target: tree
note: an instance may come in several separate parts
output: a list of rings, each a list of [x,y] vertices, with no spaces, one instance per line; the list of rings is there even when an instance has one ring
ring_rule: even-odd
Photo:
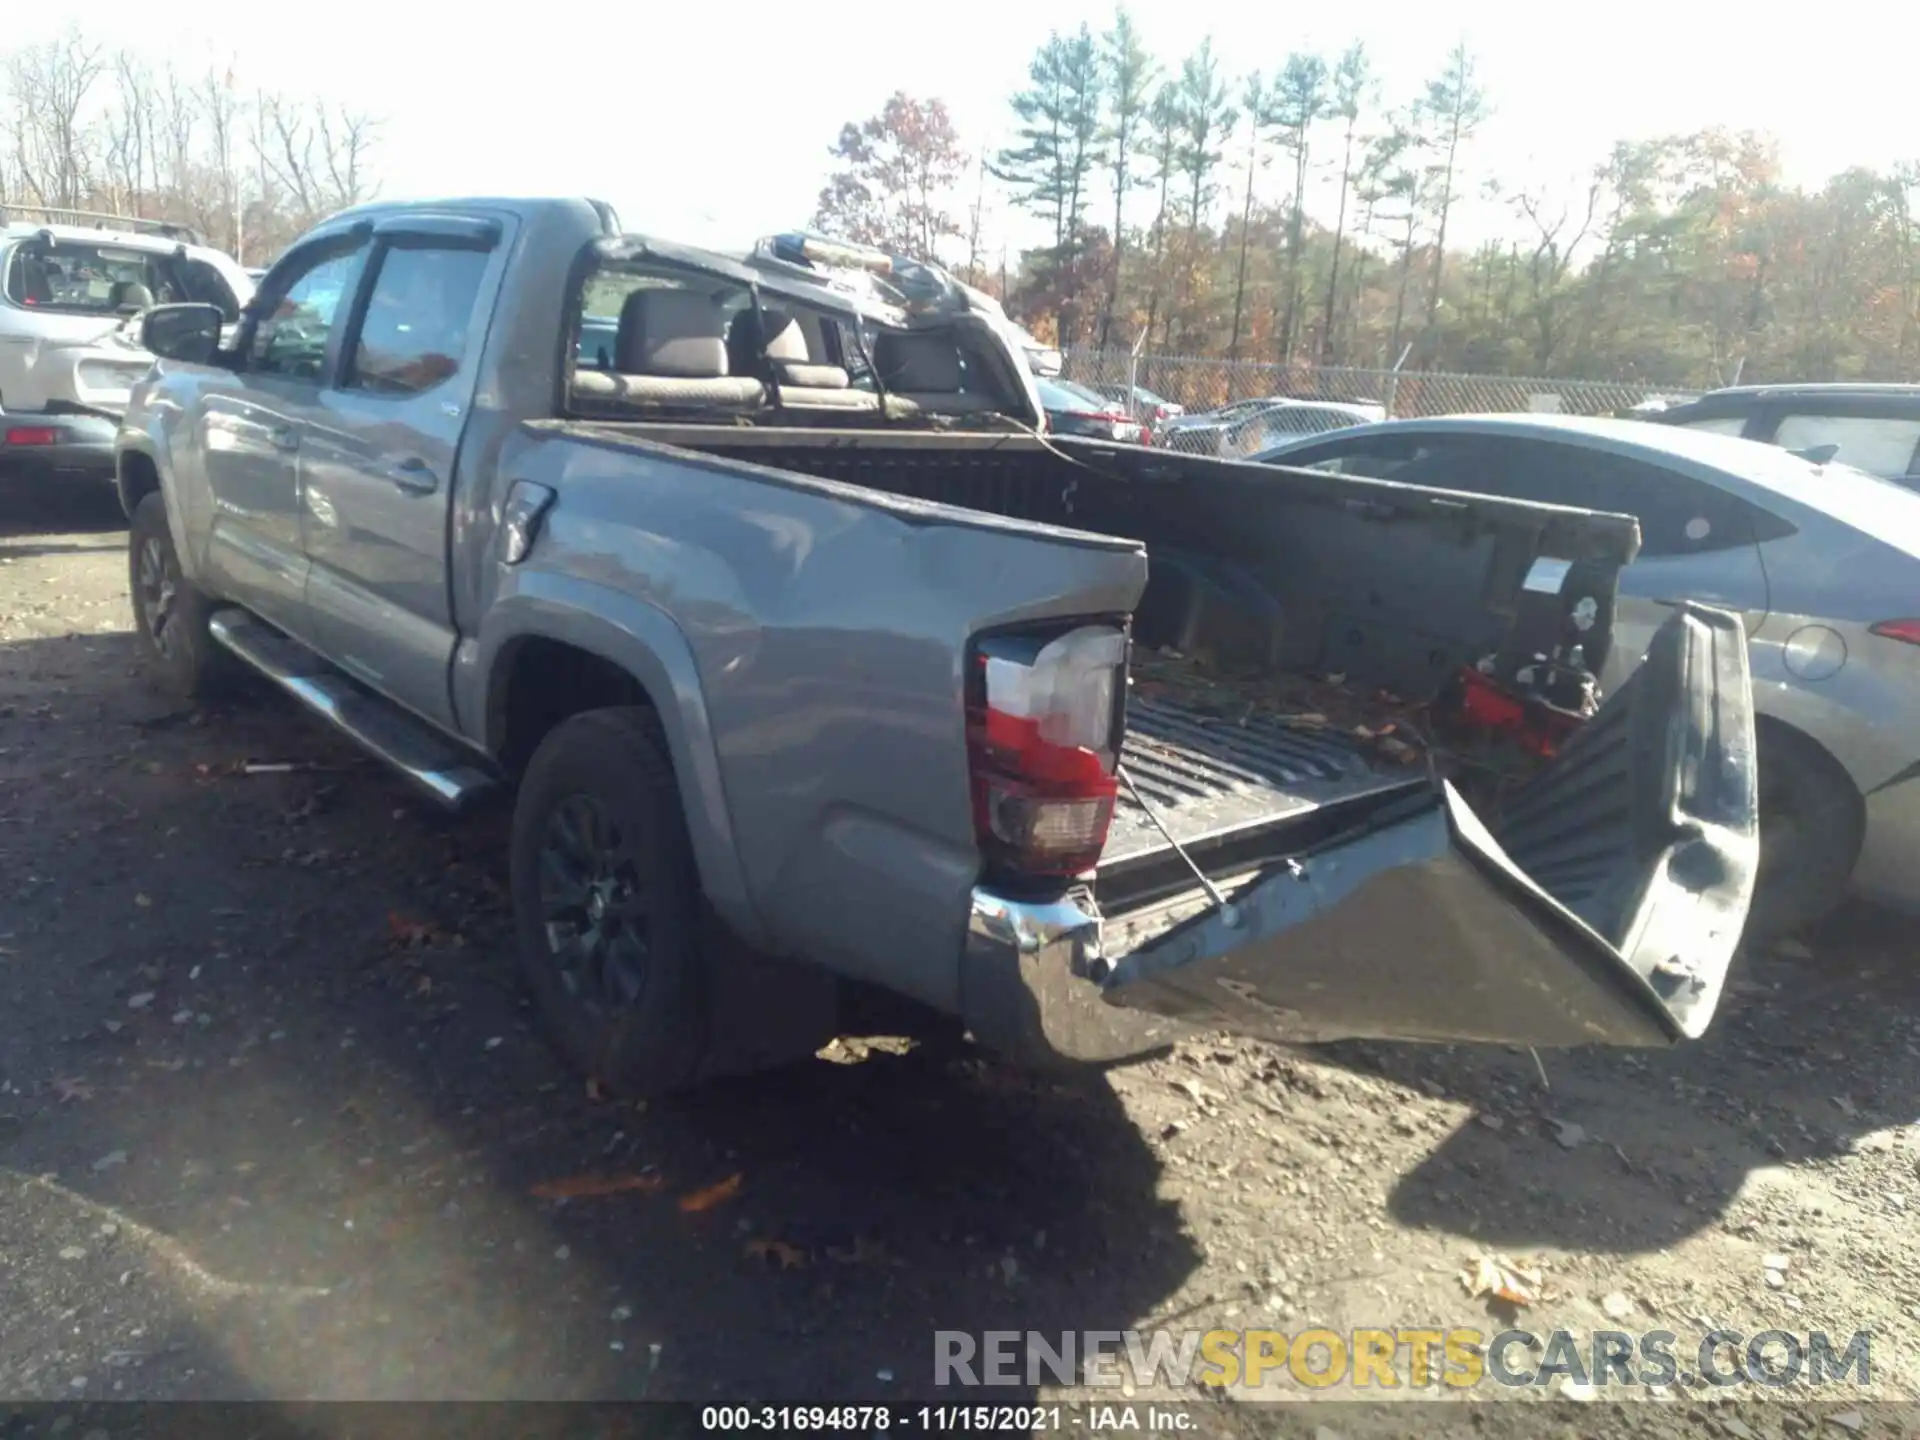
[[[1335,320],[1342,246],[1345,238],[1348,202],[1354,179],[1355,148],[1360,120],[1373,86],[1368,57],[1363,43],[1357,41],[1343,53],[1334,70],[1330,114],[1343,122],[1343,144],[1337,214],[1333,233],[1323,314],[1321,354],[1322,364],[1333,365],[1335,358]]]
[[[1282,143],[1295,162],[1294,191],[1289,215],[1283,322],[1277,340],[1277,357],[1284,363],[1291,360],[1300,293],[1300,271],[1305,219],[1304,206],[1312,126],[1325,116],[1329,102],[1327,66],[1318,55],[1297,52],[1289,56],[1274,88],[1273,116],[1281,131]]]
[[[991,168],[995,175],[1013,187],[1014,204],[1053,221],[1054,249],[1063,256],[1072,247],[1080,228],[1091,175],[1101,161],[1103,88],[1099,55],[1091,31],[1083,24],[1072,37],[1052,32],[1029,64],[1030,88],[1015,95],[1011,103],[1019,122],[1018,143],[998,153]]]
[[[964,233],[951,205],[969,163],[944,102],[936,98],[922,102],[897,90],[875,117],[845,125],[830,152],[837,164],[818,199],[815,226],[856,242],[880,246],[926,259],[934,258],[941,243]]]
[[[1456,167],[1461,144],[1472,136],[1491,114],[1488,96],[1478,80],[1476,62],[1463,40],[1450,52],[1443,72],[1429,83],[1421,103],[1434,128],[1434,141],[1443,157],[1438,188],[1433,197],[1437,212],[1433,265],[1425,324],[1430,331],[1438,318],[1448,222],[1455,195]]]
[[[1129,190],[1141,183],[1131,165],[1151,124],[1148,102],[1157,78],[1159,65],[1146,50],[1128,11],[1122,6],[1116,10],[1113,26],[1102,38],[1102,59],[1105,71],[1107,128],[1114,210],[1109,288],[1100,326],[1099,343],[1104,348],[1109,342],[1111,325],[1118,306],[1126,247],[1125,208]]]
[[[1253,200],[1256,176],[1266,163],[1263,143],[1274,118],[1272,96],[1258,71],[1253,71],[1243,82],[1241,103],[1248,122],[1245,189],[1240,222],[1240,245],[1234,292],[1233,315],[1227,356],[1230,361],[1238,360],[1246,283]]]
[[[1155,165],[1154,180],[1158,190],[1158,203],[1152,231],[1154,244],[1153,274],[1147,309],[1147,329],[1150,333],[1159,314],[1166,269],[1167,246],[1170,214],[1171,185],[1177,169],[1179,132],[1181,127],[1180,98],[1176,85],[1171,81],[1161,85],[1148,111],[1151,140],[1149,149]]]
[[[1177,155],[1179,168],[1190,184],[1188,230],[1196,236],[1201,227],[1204,206],[1214,197],[1213,177],[1225,156],[1225,147],[1239,118],[1228,96],[1228,88],[1209,37],[1182,63],[1175,99],[1178,124]]]

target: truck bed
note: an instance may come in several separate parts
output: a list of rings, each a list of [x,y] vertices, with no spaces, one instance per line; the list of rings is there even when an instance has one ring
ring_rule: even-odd
[[[1236,683],[1210,673],[1206,663],[1173,651],[1136,652],[1122,763],[1132,786],[1123,786],[1102,865],[1117,865],[1166,846],[1157,820],[1183,845],[1205,844],[1251,827],[1289,819],[1334,803],[1398,789],[1425,773],[1395,760],[1366,753],[1395,723],[1392,707],[1347,697],[1344,710],[1311,694],[1305,684],[1285,687]],[[1407,762],[1418,758],[1417,751],[1401,751]]]

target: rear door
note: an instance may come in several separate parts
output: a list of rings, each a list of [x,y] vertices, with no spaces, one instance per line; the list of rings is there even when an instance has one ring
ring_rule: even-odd
[[[310,567],[306,598],[318,642],[330,660],[430,720],[453,725],[447,667],[456,641],[446,566],[452,483],[486,330],[504,261],[504,220],[490,216],[412,214],[398,217],[375,230],[368,277],[349,324],[339,372],[302,434],[303,536]]]

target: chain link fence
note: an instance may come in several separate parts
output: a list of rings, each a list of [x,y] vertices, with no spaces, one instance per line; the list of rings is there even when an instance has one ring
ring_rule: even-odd
[[[1096,390],[1115,400],[1124,400],[1130,383],[1135,387],[1134,410],[1144,421],[1164,423],[1161,401],[1179,406],[1190,417],[1243,400],[1275,397],[1367,407],[1350,413],[1333,410],[1297,413],[1282,424],[1276,415],[1231,436],[1225,448],[1233,450],[1378,417],[1405,418],[1464,413],[1515,412],[1614,415],[1651,400],[1691,398],[1691,392],[1631,384],[1580,380],[1262,363],[1210,358],[1131,354],[1125,351],[1076,348],[1065,351],[1062,377]]]

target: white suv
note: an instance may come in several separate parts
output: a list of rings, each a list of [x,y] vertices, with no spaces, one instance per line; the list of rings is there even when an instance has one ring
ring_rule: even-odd
[[[238,264],[182,227],[159,222],[65,210],[14,210],[0,210],[0,475],[18,471],[112,477],[112,438],[132,387],[145,376],[153,361],[125,322],[155,304],[195,301],[214,304],[233,322],[253,292],[253,282]]]

